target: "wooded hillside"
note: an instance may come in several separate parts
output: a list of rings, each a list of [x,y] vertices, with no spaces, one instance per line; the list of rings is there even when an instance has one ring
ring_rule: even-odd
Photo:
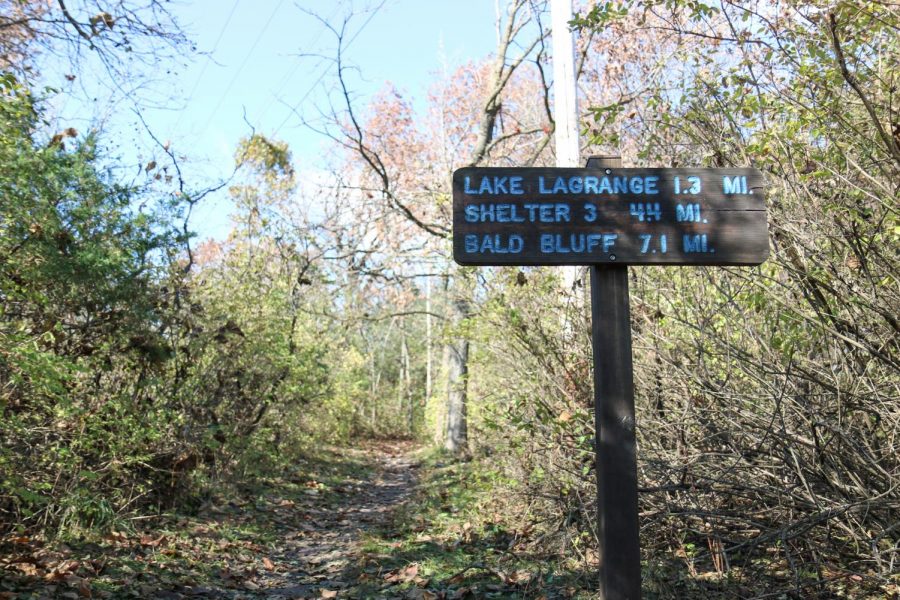
[[[354,93],[357,74],[342,53],[350,40],[345,23],[322,21],[338,48],[328,79],[331,103],[311,126],[330,140],[320,166],[296,165],[289,145],[270,132],[250,130],[235,152],[232,177],[210,186],[193,177],[187,151],[157,139],[137,174],[108,148],[111,131],[79,129],[53,119],[59,91],[44,87],[41,70],[58,63],[77,77],[81,55],[100,56],[113,83],[145,76],[128,66],[133,59],[151,71],[191,46],[162,3],[0,1],[0,566],[0,597],[54,597],[43,586],[54,578],[28,552],[125,536],[157,538],[165,523],[204,512],[272,481],[294,481],[304,502],[327,488],[336,507],[351,501],[365,476],[322,466],[365,440],[413,440],[420,448],[419,503],[397,513],[395,530],[366,549],[395,577],[356,578],[340,597],[590,597],[597,566],[591,333],[583,267],[461,267],[452,261],[451,173],[462,166],[554,166],[549,9],[544,2],[509,0],[500,11],[495,53],[435,76],[429,97],[415,100],[389,84],[371,99]],[[642,267],[630,269],[643,586],[648,598],[894,598],[900,591],[900,384],[900,7],[889,2],[672,2],[577,2],[575,21],[583,155],[616,154],[633,167],[755,167],[766,176],[770,256],[760,267]],[[221,188],[234,206],[228,237],[199,237],[191,212]],[[96,570],[77,593],[122,598],[135,589]],[[374,507],[398,501],[405,494],[377,496]],[[249,587],[244,597],[270,597]]]

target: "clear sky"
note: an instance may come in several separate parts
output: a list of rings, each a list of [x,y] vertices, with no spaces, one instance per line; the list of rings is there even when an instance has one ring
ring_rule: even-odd
[[[159,138],[171,141],[178,153],[187,155],[188,170],[212,180],[231,171],[234,150],[239,139],[250,131],[243,115],[262,133],[279,137],[289,143],[301,170],[314,167],[324,141],[300,126],[292,107],[313,118],[316,104],[324,105],[322,86],[333,82],[327,63],[313,55],[334,56],[335,39],[306,9],[338,25],[349,11],[357,12],[350,22],[348,38],[354,38],[347,52],[347,61],[360,69],[351,79],[356,91],[366,97],[390,81],[419,106],[442,64],[448,68],[492,53],[496,42],[494,1],[488,0],[387,0],[379,12],[367,12],[364,2],[338,2],[319,0],[200,0],[175,5],[175,14],[202,54],[195,57],[167,79],[161,80],[173,99],[164,109],[147,111],[148,120]],[[202,235],[223,235],[227,230],[229,204],[222,193],[198,206],[193,225]]]

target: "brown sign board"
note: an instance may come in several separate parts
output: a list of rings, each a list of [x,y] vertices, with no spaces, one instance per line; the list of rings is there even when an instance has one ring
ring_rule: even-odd
[[[763,175],[756,169],[652,168],[491,168],[473,167],[456,170],[453,175],[453,258],[462,265],[501,266],[618,264],[625,265],[755,265],[764,262],[769,252]]]

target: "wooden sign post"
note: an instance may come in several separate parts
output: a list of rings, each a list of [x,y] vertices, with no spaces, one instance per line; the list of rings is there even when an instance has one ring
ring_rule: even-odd
[[[623,169],[619,157],[589,158],[586,168],[463,168],[453,174],[453,258],[462,265],[590,265],[594,381],[595,451],[598,488],[598,529],[600,549],[600,598],[607,600],[637,600],[641,595],[634,396],[627,265],[757,265],[768,257],[768,239],[762,174],[755,169]]]

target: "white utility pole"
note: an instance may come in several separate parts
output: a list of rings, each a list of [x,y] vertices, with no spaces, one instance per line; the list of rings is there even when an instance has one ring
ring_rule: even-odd
[[[582,167],[580,153],[577,93],[575,65],[574,37],[568,24],[573,18],[572,0],[551,0],[553,81],[556,163],[556,167]],[[568,294],[572,292],[582,270],[579,266],[562,267],[564,293]]]
[[[575,64],[574,39],[568,23],[573,19],[572,0],[551,0],[553,66],[554,82],[553,88],[554,96],[556,167],[581,167],[581,161],[579,143],[579,132]]]

